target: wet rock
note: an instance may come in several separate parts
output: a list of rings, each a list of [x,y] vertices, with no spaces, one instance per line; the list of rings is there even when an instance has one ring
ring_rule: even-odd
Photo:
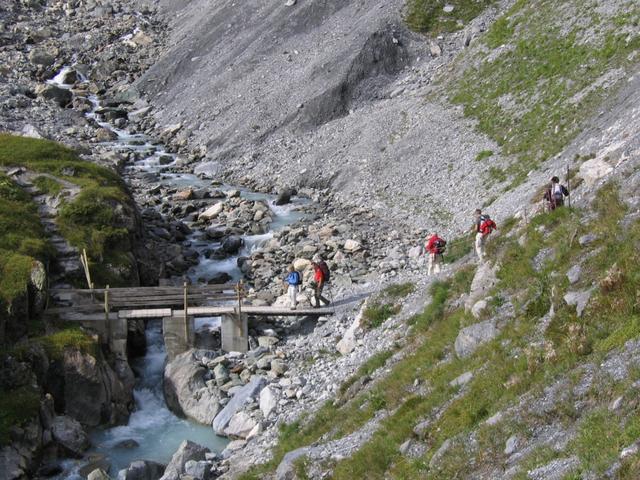
[[[47,380],[56,402],[56,409],[65,411],[67,415],[86,425],[95,426],[105,423],[112,424],[124,423],[128,419],[129,411],[133,404],[133,385],[129,378],[121,378],[102,357],[99,351],[97,357],[72,349],[67,349],[64,354],[61,366],[61,371],[55,370],[49,374]],[[129,375],[131,373],[127,366]]]
[[[180,480],[181,475],[185,473],[185,466],[188,461],[201,461],[205,460],[205,455],[211,451],[209,449],[190,441],[184,440],[165,469],[164,473],[160,480]]]
[[[231,275],[226,272],[217,272],[211,277],[207,280],[207,283],[211,285],[216,284],[224,284],[230,282],[233,278]]]
[[[285,205],[289,203],[290,203],[291,199],[293,193],[291,189],[283,189],[278,193],[277,197],[274,202],[277,206]]]
[[[238,236],[233,236],[226,238],[222,245],[222,248],[225,253],[232,255],[237,253],[242,247],[244,243],[242,238]]]
[[[44,86],[39,86],[36,90],[37,95],[45,99],[53,101],[61,107],[66,107],[72,103],[73,97],[72,93],[68,90],[59,87],[54,85],[42,85]]]
[[[65,416],[57,416],[52,420],[51,430],[53,438],[63,449],[65,453],[73,457],[80,458],[85,451],[89,448],[90,444],[88,436],[79,422],[71,417]]]
[[[138,442],[136,440],[132,439],[127,439],[121,441],[114,445],[115,450],[116,449],[134,449],[139,447],[140,446]]]
[[[215,477],[211,471],[212,467],[210,463],[206,461],[201,461],[189,460],[185,465],[185,474],[190,476],[198,480],[211,480]]]
[[[210,220],[217,217],[224,209],[224,203],[217,203],[207,209],[199,215],[199,220]]]
[[[122,480],[156,480],[164,474],[165,470],[165,465],[156,462],[145,460],[139,460],[131,463],[126,470],[123,470]],[[120,480],[121,476],[119,473],[118,478]]]
[[[104,470],[100,469],[95,469],[87,476],[87,480],[111,480],[111,478]]]
[[[186,416],[204,424],[211,424],[221,408],[219,403],[220,399],[219,392],[210,390],[205,383],[210,372],[195,357],[195,350],[190,350],[178,356],[165,367],[164,378],[164,390],[167,406],[179,415]]]

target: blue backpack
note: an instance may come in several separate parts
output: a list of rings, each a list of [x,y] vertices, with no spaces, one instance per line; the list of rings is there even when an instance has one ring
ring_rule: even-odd
[[[289,273],[286,279],[286,280],[289,285],[293,285],[296,286],[301,284],[301,278],[299,272],[295,271]]]

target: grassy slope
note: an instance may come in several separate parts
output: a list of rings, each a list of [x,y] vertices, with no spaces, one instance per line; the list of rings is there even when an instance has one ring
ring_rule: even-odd
[[[553,0],[519,0],[509,11],[493,24],[485,36],[480,39],[481,45],[470,50],[457,64],[453,76],[446,79],[448,91],[453,102],[464,106],[465,114],[477,118],[479,129],[501,145],[503,154],[513,156],[514,160],[505,173],[495,167],[491,177],[506,180],[506,173],[516,184],[543,161],[559,153],[580,131],[584,121],[593,115],[599,105],[626,76],[625,72],[638,62],[637,51],[640,47],[640,35],[637,27],[640,20],[640,5],[634,0],[611,1],[608,9],[595,0],[560,2]],[[606,77],[609,72],[619,72],[616,76]]]
[[[640,334],[640,307],[636,298],[640,287],[640,254],[635,247],[640,241],[640,223],[636,221],[629,227],[623,227],[621,221],[626,209],[618,199],[616,185],[610,185],[599,191],[597,217],[585,222],[582,212],[565,210],[535,217],[528,226],[516,228],[513,221],[491,245],[491,254],[502,266],[487,317],[494,315],[506,302],[512,302],[516,314],[499,336],[465,360],[452,355],[454,341],[460,328],[474,321],[455,305],[460,293],[468,288],[473,269],[460,270],[451,282],[434,284],[431,305],[409,323],[413,324],[407,355],[373,386],[339,408],[329,402],[315,416],[283,427],[273,462],[248,473],[244,478],[257,478],[274,468],[286,452],[319,440],[337,439],[361,427],[381,408],[392,412],[368,443],[352,456],[333,465],[333,479],[374,478],[464,478],[472,472],[488,472],[504,463],[505,440],[516,432],[526,438],[536,426],[577,423],[577,435],[562,452],[543,448],[532,451],[522,464],[526,469],[543,465],[552,459],[577,454],[585,472],[601,473],[615,461],[620,449],[636,440],[640,433],[640,404],[632,402],[620,412],[610,412],[605,406],[618,395],[634,398],[632,383],[640,377],[640,371],[621,382],[599,379],[588,395],[587,407],[577,412],[571,400],[562,400],[542,418],[526,412],[492,426],[483,423],[490,416],[518,405],[524,394],[539,395],[545,386],[559,380],[577,382],[579,365],[601,363],[605,356]],[[425,419],[431,422],[423,440],[429,448],[423,458],[409,459],[401,455],[398,447],[413,435],[414,426]],[[562,300],[565,291],[586,288],[594,283],[599,286],[582,318]],[[364,375],[384,366],[390,354],[374,356],[355,376]],[[578,284],[569,287],[565,272],[581,260],[584,274]],[[640,471],[639,462],[625,461],[620,478],[636,478]],[[538,323],[553,303],[556,314],[545,334],[539,332]],[[429,460],[448,438],[453,443],[434,468],[429,468]],[[475,373],[473,379],[463,390],[449,383],[467,370]],[[582,248],[575,238],[587,232],[595,232],[599,237],[598,242]],[[533,268],[534,259],[544,250],[546,259],[538,269]],[[429,391],[421,396],[413,386],[417,378]],[[469,448],[469,433],[474,432],[475,447]],[[354,382],[352,377],[341,391]],[[518,478],[527,478],[524,470]]]
[[[115,172],[80,159],[74,151],[54,142],[0,134],[0,165],[7,167],[23,166],[35,172],[48,173],[83,187],[81,193],[72,201],[65,204],[60,210],[57,220],[60,231],[70,243],[80,249],[85,248],[94,262],[93,275],[97,284],[109,283],[114,286],[128,281],[111,272],[105,265],[129,266],[130,260],[122,253],[130,249],[129,232],[119,224],[116,212],[118,206],[127,203],[128,199],[123,182]],[[41,259],[52,253],[41,240],[44,236],[33,205],[25,193],[17,193],[16,186],[4,175],[0,180],[0,226],[8,226],[0,240],[0,267],[4,273],[11,269],[16,270],[10,285],[0,287],[0,298],[8,302],[26,286],[28,256]],[[34,182],[42,191],[54,194],[61,192],[61,185],[49,178],[41,177]]]

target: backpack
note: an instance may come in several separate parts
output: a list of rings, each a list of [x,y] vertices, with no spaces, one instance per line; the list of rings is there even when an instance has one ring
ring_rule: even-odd
[[[494,221],[487,215],[481,215],[480,219],[479,232],[483,234],[483,235],[487,235],[491,233],[493,230],[497,228],[497,227]]]
[[[290,285],[294,285],[296,286],[301,284],[301,277],[299,273],[300,272],[294,271],[289,273],[287,277],[287,281]]]
[[[328,266],[326,262],[325,261],[321,261],[317,264],[320,269],[322,273],[324,282],[328,282],[330,279],[330,271]]]
[[[447,242],[443,239],[437,239],[435,243],[436,253],[439,254],[443,254],[445,251]]]

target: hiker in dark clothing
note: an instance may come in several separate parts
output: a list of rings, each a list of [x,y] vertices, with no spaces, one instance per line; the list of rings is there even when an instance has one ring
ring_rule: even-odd
[[[544,199],[547,203],[548,211],[552,211],[559,207],[564,206],[564,197],[569,196],[569,192],[567,188],[559,182],[559,178],[557,176],[553,176],[550,184],[546,190],[544,195]]]

